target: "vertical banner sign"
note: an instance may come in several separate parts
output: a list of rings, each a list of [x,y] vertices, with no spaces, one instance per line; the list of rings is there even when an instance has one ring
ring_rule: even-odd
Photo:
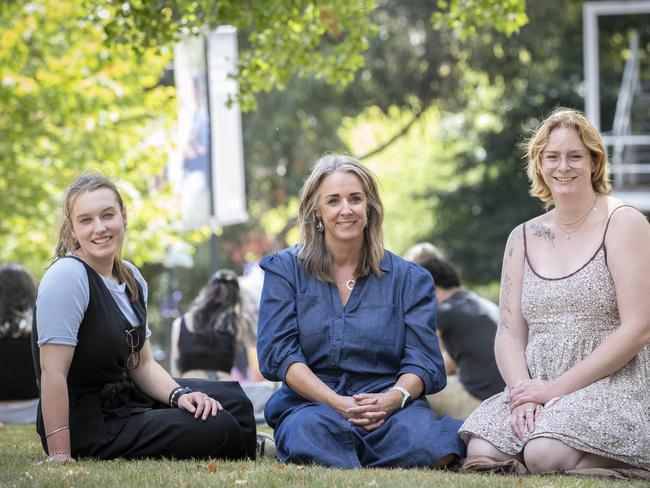
[[[205,39],[201,37],[190,37],[177,44],[175,48],[174,70],[178,107],[178,144],[176,153],[169,169],[169,177],[180,199],[182,224],[185,230],[191,230],[210,224],[211,208],[210,123],[205,47]]]
[[[238,83],[231,76],[235,74],[238,53],[237,32],[234,27],[222,26],[209,33],[207,37],[208,54],[207,58],[208,72],[211,139],[213,206],[216,225],[225,226],[244,222],[248,220],[246,200],[241,117],[239,107],[235,100],[238,90]]]
[[[169,177],[180,199],[182,224],[185,231],[205,226],[212,228],[239,223],[247,220],[241,120],[238,104],[227,105],[228,98],[235,99],[239,85],[229,76],[236,71],[237,51],[236,29],[231,27],[221,27],[205,36],[187,38],[175,46],[174,68],[178,107],[178,147],[169,167]]]

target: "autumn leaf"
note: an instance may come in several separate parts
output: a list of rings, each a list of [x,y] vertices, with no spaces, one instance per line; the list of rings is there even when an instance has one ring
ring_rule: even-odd
[[[215,473],[217,470],[217,463],[213,461],[214,462],[209,463],[208,468],[211,473]]]
[[[78,481],[84,478],[88,473],[86,469],[82,467],[75,473],[74,477],[76,481]]]

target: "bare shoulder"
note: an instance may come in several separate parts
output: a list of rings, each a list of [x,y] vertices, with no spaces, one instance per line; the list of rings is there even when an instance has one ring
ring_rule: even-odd
[[[642,235],[650,232],[650,224],[647,217],[639,210],[635,207],[630,205],[623,201],[612,197],[608,197],[608,212],[610,216],[610,220],[608,232],[608,239],[611,233],[618,235],[631,233],[632,235],[637,234]]]
[[[634,207],[630,206],[619,200],[611,198],[608,202],[610,216],[611,216],[605,239],[605,243],[610,260],[620,256],[623,260],[633,260],[635,256],[642,257],[647,256],[647,249],[650,248],[650,224],[647,218],[644,214]]]
[[[524,224],[523,223],[518,225],[511,231],[507,240],[508,244],[514,244],[518,242],[523,242],[524,234],[524,225],[528,226],[530,221]]]
[[[510,233],[506,244],[504,256],[504,265],[508,261],[514,256],[519,254],[523,255],[524,247],[524,224],[518,224]]]

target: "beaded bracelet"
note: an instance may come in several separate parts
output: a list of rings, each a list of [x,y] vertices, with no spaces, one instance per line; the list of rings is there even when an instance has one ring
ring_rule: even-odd
[[[56,451],[48,454],[48,458],[50,458],[58,455],[62,455],[71,456],[71,453],[67,452],[60,451]]]
[[[178,401],[182,395],[193,392],[189,387],[181,387],[179,386],[172,390],[169,396],[169,406],[172,408],[178,408]]]

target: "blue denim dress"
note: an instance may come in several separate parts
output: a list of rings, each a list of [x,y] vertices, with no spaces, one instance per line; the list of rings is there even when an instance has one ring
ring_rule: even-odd
[[[371,432],[350,424],[346,418],[327,405],[303,399],[285,383],[266,404],[265,415],[268,424],[274,428],[279,459],[286,462],[313,463],[336,467],[386,466],[397,467],[426,466],[449,454],[464,456],[464,445],[457,434],[461,421],[445,416],[439,417],[430,408],[424,395],[441,391],[446,385],[445,370],[435,331],[435,300],[433,281],[427,271],[386,251],[380,265],[385,276],[371,275],[359,278],[347,303],[343,306],[336,286],[322,281],[307,273],[297,257],[298,250],[294,247],[264,258],[260,264],[265,273],[259,319],[257,348],[261,373],[271,381],[284,381],[288,367],[295,362],[305,363],[324,383],[341,395],[383,392],[393,386],[401,374],[412,373],[421,378],[425,386],[424,393],[388,418],[381,427]]]

